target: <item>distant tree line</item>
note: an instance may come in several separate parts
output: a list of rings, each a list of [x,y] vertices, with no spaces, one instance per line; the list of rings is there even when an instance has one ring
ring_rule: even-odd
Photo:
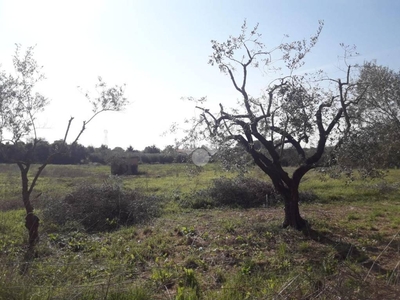
[[[162,164],[169,163],[185,163],[188,159],[188,154],[177,151],[173,146],[168,146],[162,151],[154,145],[145,147],[143,151],[135,150],[131,145],[125,150],[119,146],[111,150],[107,145],[102,145],[98,148],[91,146],[85,146],[77,143],[73,144],[65,144],[63,140],[58,140],[51,143],[45,140],[40,140],[36,145],[36,149],[32,158],[32,163],[39,164],[44,163],[51,155],[51,164],[59,164],[63,165],[70,164],[88,164],[92,163],[105,164],[109,164],[114,158],[136,156],[139,158],[139,162],[145,164],[151,164],[158,163]],[[18,161],[23,161],[27,152],[32,146],[32,142],[20,142],[14,143],[0,143],[0,163],[14,163]]]
[[[120,157],[128,157],[137,156],[140,164],[158,164],[185,163],[190,160],[190,155],[177,149],[171,145],[167,146],[162,150],[154,145],[147,146],[142,150],[135,150],[131,145],[126,149],[119,147],[112,149],[105,145],[98,147],[86,146],[76,143],[72,145],[66,144],[61,140],[57,140],[52,143],[41,139],[37,144],[35,153],[32,163],[39,164],[44,163],[49,156],[53,154],[51,164],[70,165],[95,163],[104,165],[110,164],[113,159]],[[370,128],[368,132],[358,133],[357,137],[353,136],[357,143],[354,142],[346,144],[346,149],[352,151],[344,151],[340,158],[342,160],[349,160],[354,168],[361,167],[365,164],[365,155],[357,152],[369,153],[368,157],[374,157],[378,168],[396,168],[400,167],[400,136],[393,139],[393,135],[399,135],[397,130],[390,130],[386,127],[380,127]],[[32,143],[19,142],[14,144],[10,143],[0,143],[0,163],[12,163],[23,160],[27,150],[32,147]],[[229,153],[225,150],[214,156],[210,162],[224,162],[224,160],[235,160],[237,164],[254,164],[244,149],[237,145]],[[298,165],[301,158],[293,147],[288,147],[281,150],[281,165],[288,167]],[[369,155],[373,152],[382,153],[381,149],[386,147],[390,144],[386,158],[379,161],[379,155]],[[330,154],[333,149],[327,146],[324,156],[327,161]],[[265,151],[262,146],[256,142],[254,146],[264,153]],[[304,151],[311,152],[316,149],[311,148]],[[388,142],[388,133],[390,133],[391,143]],[[369,134],[369,139],[362,136]],[[360,149],[360,144],[364,144],[361,150]]]

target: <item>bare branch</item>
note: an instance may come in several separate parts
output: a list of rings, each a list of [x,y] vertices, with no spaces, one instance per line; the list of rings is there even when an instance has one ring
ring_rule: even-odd
[[[242,93],[242,89],[239,88],[237,84],[234,76],[231,70],[228,66],[223,66],[227,69],[230,76],[232,82],[235,88],[235,89],[241,93]]]
[[[75,117],[71,117],[68,122],[68,124],[65,134],[63,141],[65,145],[66,141],[69,131],[71,124],[74,118]]]
[[[297,151],[300,156],[305,159],[305,153],[299,142],[294,139],[291,134],[280,128],[273,126],[271,126],[270,129],[275,132],[280,134],[283,137],[287,139],[287,141],[293,145]],[[283,146],[283,143],[282,144]]]

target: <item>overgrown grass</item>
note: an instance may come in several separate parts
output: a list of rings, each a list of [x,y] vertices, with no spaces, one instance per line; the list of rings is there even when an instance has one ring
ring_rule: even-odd
[[[312,191],[319,197],[313,203],[301,203],[301,214],[312,223],[312,231],[302,232],[282,229],[283,207],[239,209],[216,208],[193,210],[179,206],[182,195],[208,188],[212,180],[222,176],[233,178],[236,174],[226,173],[211,164],[203,168],[180,165],[139,165],[140,176],[121,177],[123,187],[152,195],[156,194],[166,199],[163,215],[143,224],[124,226],[113,232],[88,233],[81,224],[54,225],[41,211],[39,198],[36,202],[42,222],[40,241],[33,254],[26,249],[26,232],[19,188],[18,170],[10,166],[0,164],[1,178],[4,182],[0,205],[0,299],[249,299],[398,299],[400,279],[400,216],[398,182],[400,170],[390,170],[386,182],[376,179],[368,181],[358,179],[346,184],[346,178],[321,180],[321,174],[316,172],[309,173],[302,182],[302,191]],[[66,196],[84,181],[90,184],[103,184],[111,171],[105,166],[49,166],[37,189],[47,196]],[[248,176],[268,180],[257,170],[253,170]]]

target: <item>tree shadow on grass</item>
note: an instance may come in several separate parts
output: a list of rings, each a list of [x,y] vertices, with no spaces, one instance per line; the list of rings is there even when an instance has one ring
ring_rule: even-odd
[[[358,250],[356,246],[350,243],[345,242],[342,240],[335,240],[329,237],[325,234],[313,229],[309,227],[303,230],[303,234],[307,237],[319,243],[330,246],[336,250],[335,258],[339,261],[348,260],[360,263],[360,265],[369,270],[368,273],[372,272],[379,275],[385,275],[389,274],[389,271],[380,266],[377,262],[373,260],[368,256],[366,252]]]

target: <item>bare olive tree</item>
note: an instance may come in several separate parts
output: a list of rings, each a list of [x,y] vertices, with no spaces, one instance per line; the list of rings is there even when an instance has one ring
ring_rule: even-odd
[[[16,158],[15,161],[19,168],[21,177],[21,190],[23,203],[27,214],[25,225],[29,232],[29,243],[30,247],[34,246],[38,240],[39,218],[35,215],[33,206],[31,201],[31,197],[37,182],[42,172],[55,156],[62,153],[68,148],[62,146],[54,153],[48,156],[45,162],[34,172],[32,178],[28,174],[32,166],[33,159],[39,143],[40,139],[37,134],[37,117],[38,113],[43,111],[49,102],[47,98],[35,91],[37,84],[45,78],[40,67],[33,56],[34,47],[29,47],[23,55],[18,44],[13,59],[13,63],[15,70],[15,74],[7,74],[3,71],[0,72],[0,142],[8,142],[16,145],[25,139],[30,137],[29,147],[25,147],[23,154]],[[120,86],[108,87],[100,76],[96,85],[98,96],[92,99],[86,92],[86,96],[92,106],[92,115],[87,121],[83,121],[82,127],[77,135],[73,140],[72,145],[76,144],[89,123],[98,115],[103,112],[110,111],[120,111],[126,106],[128,102],[124,95],[124,87]],[[68,122],[62,145],[66,146],[68,136],[72,122],[74,118],[72,116]]]
[[[321,20],[315,35],[311,36],[309,40],[302,40],[289,43],[282,43],[269,51],[262,41],[256,25],[252,30],[248,30],[245,22],[238,36],[231,36],[224,42],[211,41],[213,52],[208,63],[213,66],[217,66],[222,73],[226,74],[240,98],[238,105],[230,109],[220,103],[219,110],[212,112],[205,104],[206,98],[196,99],[199,115],[192,120],[191,126],[187,133],[186,141],[193,141],[200,138],[206,138],[215,145],[231,148],[238,143],[250,154],[254,162],[271,180],[276,190],[283,196],[285,209],[284,227],[289,226],[300,230],[308,224],[301,216],[299,210],[299,186],[302,178],[310,170],[318,166],[327,144],[333,145],[340,142],[350,131],[352,122],[352,107],[357,106],[364,93],[356,93],[356,84],[352,81],[351,66],[346,66],[343,79],[330,79],[321,71],[311,74],[300,73],[299,69],[304,63],[304,59],[317,42],[323,27]],[[258,96],[251,95],[248,89],[251,71],[274,72],[276,64],[288,72],[274,80],[266,87],[265,92]],[[298,166],[291,175],[282,167],[282,155],[284,147],[291,147],[295,149],[299,158]],[[316,146],[312,151],[306,151],[312,141]]]

